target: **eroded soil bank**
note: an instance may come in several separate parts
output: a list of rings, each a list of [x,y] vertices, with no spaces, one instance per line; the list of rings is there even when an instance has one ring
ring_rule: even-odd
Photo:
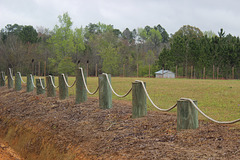
[[[239,125],[220,125],[205,121],[199,121],[200,129],[192,130],[187,130],[179,132],[176,131],[176,113],[163,113],[155,111],[148,112],[148,116],[136,119],[131,119],[131,104],[123,101],[115,101],[112,109],[107,110],[103,110],[98,107],[98,100],[94,98],[89,98],[87,102],[78,105],[74,104],[74,98],[70,98],[66,100],[60,100],[57,98],[48,98],[44,95],[38,96],[33,93],[26,93],[24,89],[18,92],[6,88],[8,87],[1,87],[0,94],[0,138],[7,142],[22,158],[31,160],[36,159],[64,159],[68,160],[77,159],[240,159],[240,129]]]

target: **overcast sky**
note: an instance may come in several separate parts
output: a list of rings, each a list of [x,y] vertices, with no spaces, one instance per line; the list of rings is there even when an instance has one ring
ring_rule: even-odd
[[[97,23],[99,22],[107,24],[111,24],[122,31],[126,28],[132,30],[135,28],[144,27],[148,25],[152,27],[155,25],[160,24],[170,33],[174,34],[178,29],[184,25],[189,25],[197,27],[204,31],[213,30],[216,34],[222,27],[227,34],[230,33],[236,36],[240,36],[240,0],[0,0],[0,28],[4,28],[7,24],[32,25],[33,27],[42,26],[53,30],[54,25],[58,24],[58,15],[61,15],[67,11],[73,22],[73,27],[84,27],[90,23]]]

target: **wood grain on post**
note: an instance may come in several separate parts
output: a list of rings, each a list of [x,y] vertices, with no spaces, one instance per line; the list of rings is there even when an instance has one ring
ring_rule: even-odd
[[[20,91],[22,88],[21,84],[21,80],[19,72],[17,72],[17,74],[15,76],[15,89],[16,91]]]
[[[8,73],[8,89],[13,88],[13,79],[11,77],[10,72],[9,70]],[[11,68],[8,69],[11,70],[11,73],[13,73],[13,69]],[[13,76],[13,75],[12,74],[12,76]]]
[[[76,96],[75,103],[77,104],[87,101],[87,91],[84,85],[82,74],[80,69],[77,69],[76,74]],[[86,84],[87,82],[86,72],[84,74],[85,80]]]
[[[141,82],[132,82],[132,118],[137,118],[142,117],[147,115],[147,107],[146,94],[143,87]],[[146,84],[144,81],[144,85],[146,86]]]
[[[198,128],[198,112],[196,108],[192,105],[190,101],[184,100],[180,100],[178,101],[177,102],[177,130],[186,129],[194,129]],[[193,101],[196,105],[197,105],[197,101]]]
[[[103,109],[107,109],[112,108],[112,92],[110,87],[107,81],[106,75],[101,74],[100,76],[99,74],[99,107]],[[108,74],[108,77],[111,84],[111,74]]]
[[[55,97],[56,95],[56,90],[52,83],[51,78],[50,76],[46,76],[46,80],[47,92],[47,97]],[[53,77],[52,75],[53,83],[55,83],[54,75]]]
[[[40,78],[36,79],[36,88],[37,90],[36,91],[37,95],[42,94],[46,93],[45,92],[45,89],[41,88],[43,87],[41,86],[45,87],[45,82],[43,78],[41,78],[42,85],[40,83],[40,79],[38,79]]]
[[[67,98],[68,96],[68,88],[64,81],[63,75],[64,76],[62,73],[60,76],[59,74],[59,99],[61,99],[62,100]],[[67,80],[67,75],[66,77],[66,82]]]
[[[32,75],[33,81],[31,78],[30,74],[27,74],[27,86],[26,91],[28,92],[32,92],[34,90],[34,86],[33,86],[32,82],[34,82],[34,78]]]

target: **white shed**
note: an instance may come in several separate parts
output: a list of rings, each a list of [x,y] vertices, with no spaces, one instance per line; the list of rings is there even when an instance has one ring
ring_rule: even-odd
[[[156,78],[175,78],[175,73],[172,72],[168,70],[158,70],[160,71],[155,72]]]

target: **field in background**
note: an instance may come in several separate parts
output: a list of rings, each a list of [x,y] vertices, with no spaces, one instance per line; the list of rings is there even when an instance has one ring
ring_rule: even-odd
[[[112,85],[115,91],[119,94],[125,94],[131,87],[132,83],[136,80],[142,80],[146,82],[147,91],[154,102],[158,107],[163,108],[167,108],[175,104],[178,99],[182,97],[186,98],[190,98],[198,101],[198,105],[201,110],[208,115],[213,118],[219,120],[231,120],[236,119],[240,117],[240,80],[211,80],[189,79],[165,79],[147,78],[143,78],[111,77]],[[97,87],[98,83],[98,79],[95,77],[88,77],[87,80],[88,87],[90,91],[94,91]],[[130,101],[133,99],[131,94],[124,98],[119,98],[113,95],[113,99],[120,99]],[[69,96],[75,96],[75,86],[69,89]],[[74,82],[75,78],[70,76],[68,80],[70,85]],[[155,110],[148,100],[148,110]],[[88,94],[88,97],[98,97],[98,93],[93,96]],[[58,80],[56,76],[55,79],[56,85],[58,85]],[[176,113],[176,109],[172,111]],[[203,118],[201,115],[200,117],[202,120]],[[25,76],[23,80],[26,80]]]

